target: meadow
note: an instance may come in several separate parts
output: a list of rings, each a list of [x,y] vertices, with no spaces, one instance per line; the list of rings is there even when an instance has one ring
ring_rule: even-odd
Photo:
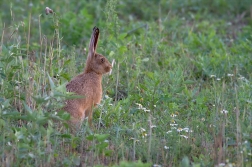
[[[144,0],[94,0],[63,0],[59,1],[39,0],[30,1],[26,0],[1,0],[0,5],[0,30],[1,34],[0,53],[0,166],[6,167],[17,166],[80,166],[147,167],[151,166],[160,167],[180,166],[185,167],[203,167],[207,166],[244,167],[252,166],[252,0]],[[70,132],[67,122],[70,118],[69,114],[61,110],[65,99],[77,98],[67,92],[65,86],[69,80],[84,70],[90,36],[94,26],[99,27],[101,32],[97,51],[106,56],[110,62],[115,61],[112,73],[103,77],[103,96],[101,104],[93,111],[93,127],[89,127],[86,119],[79,131],[74,134]],[[50,7],[54,13],[45,14],[45,7]]]

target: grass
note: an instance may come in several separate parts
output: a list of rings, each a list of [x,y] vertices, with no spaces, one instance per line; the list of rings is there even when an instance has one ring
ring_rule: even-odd
[[[0,68],[0,166],[161,166],[250,166],[252,162],[252,100],[252,55],[252,41],[251,2],[247,0],[240,1],[236,0],[225,1],[225,0],[160,1],[154,2],[149,0],[144,4],[140,1],[127,1],[113,0],[92,2],[86,1],[70,1],[66,0],[58,2],[40,1],[14,1],[10,4],[5,0],[0,3],[2,12],[0,29],[1,33]],[[71,134],[66,121],[71,117],[66,112],[60,111],[66,98],[75,98],[65,90],[65,84],[84,69],[87,53],[86,48],[88,44],[91,30],[96,24],[101,30],[98,51],[106,56],[110,61],[115,60],[112,75],[106,75],[103,79],[104,92],[102,101],[94,113],[93,128],[88,127],[86,120],[78,134]],[[47,16],[44,11],[46,5],[56,12]]]

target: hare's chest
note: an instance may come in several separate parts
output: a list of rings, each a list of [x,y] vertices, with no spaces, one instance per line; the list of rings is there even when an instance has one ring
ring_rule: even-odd
[[[99,104],[101,100],[102,96],[102,86],[100,85],[95,88],[97,89],[94,89],[93,94],[93,99],[95,104]]]

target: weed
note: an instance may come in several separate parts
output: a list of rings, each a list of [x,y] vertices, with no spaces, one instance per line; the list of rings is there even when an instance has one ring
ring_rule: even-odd
[[[0,166],[155,166],[251,166],[252,142],[252,91],[252,70],[251,1],[226,0],[156,1],[131,1],[127,0],[89,1],[66,0],[51,2],[47,0],[41,1],[14,1],[10,3],[5,0],[0,2],[1,13],[0,74]],[[70,118],[69,114],[61,110],[65,99],[78,97],[65,91],[65,85],[71,78],[83,70],[89,41],[90,31],[96,24],[101,30],[100,52],[114,62],[113,72],[104,78],[104,96],[102,102],[94,112],[94,128],[90,130],[85,120],[80,131],[74,134],[70,133],[67,122]],[[47,15],[45,10],[47,5]]]

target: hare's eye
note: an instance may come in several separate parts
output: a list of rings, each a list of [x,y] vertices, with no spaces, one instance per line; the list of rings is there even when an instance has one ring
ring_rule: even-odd
[[[101,58],[101,63],[104,63],[105,59],[103,58]]]

